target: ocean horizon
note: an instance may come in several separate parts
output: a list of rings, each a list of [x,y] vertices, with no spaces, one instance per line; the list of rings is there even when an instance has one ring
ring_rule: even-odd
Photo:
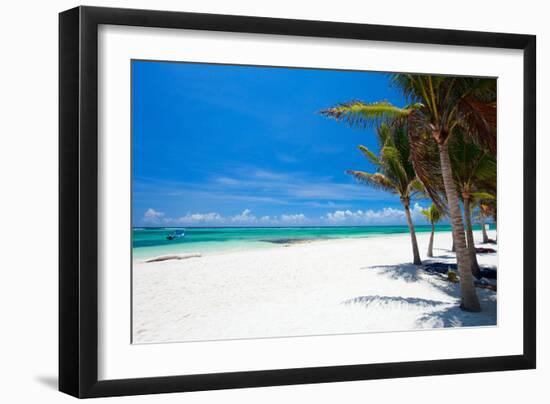
[[[405,234],[409,232],[407,225],[371,225],[369,226],[330,226],[242,227],[233,226],[215,227],[185,227],[181,226],[151,227],[137,226],[133,228],[132,245],[134,259],[144,259],[152,257],[171,254],[198,253],[204,254],[211,253],[274,247],[278,245],[325,239],[356,238],[371,237],[396,234]],[[418,233],[431,232],[431,225],[417,225],[414,230]],[[435,226],[436,232],[446,232],[451,231],[451,225],[443,224]],[[166,237],[175,232],[184,230],[185,236],[170,240]],[[494,229],[495,225],[489,223],[489,229]],[[476,225],[474,230],[480,230],[482,226]]]

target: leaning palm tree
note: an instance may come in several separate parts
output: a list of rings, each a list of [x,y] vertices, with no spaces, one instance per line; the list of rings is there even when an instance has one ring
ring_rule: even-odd
[[[410,234],[413,253],[413,262],[416,266],[422,264],[420,257],[417,240],[410,210],[411,199],[418,193],[422,191],[422,186],[416,177],[410,158],[410,150],[405,127],[401,125],[388,125],[383,123],[376,129],[380,147],[380,152],[378,156],[362,144],[358,147],[364,156],[375,166],[377,171],[373,173],[363,171],[351,170],[346,171],[358,180],[372,187],[398,195],[403,206]]]
[[[388,119],[402,119],[408,122],[411,155],[417,176],[434,202],[442,206],[437,189],[431,183],[432,165],[430,161],[421,158],[421,151],[428,142],[436,143],[438,149],[441,171],[456,250],[458,271],[460,276],[461,308],[467,311],[480,311],[481,307],[478,300],[471,272],[470,257],[467,248],[464,227],[457,191],[453,178],[448,142],[457,126],[464,127],[468,135],[473,137],[481,145],[496,155],[496,80],[490,79],[404,74],[393,74],[393,80],[412,104],[401,108],[386,101],[367,104],[359,101],[354,101],[337,105],[321,112],[325,115],[355,126],[366,126]]]
[[[488,183],[492,183],[496,184],[496,159],[486,151],[474,143],[468,140],[461,131],[458,130],[451,140],[451,161],[456,185],[463,203],[466,232],[467,247],[470,256],[471,272],[478,280],[481,276],[476,251],[473,233],[472,218],[473,208],[479,199],[486,199],[491,197],[487,192],[483,192],[483,186]]]
[[[443,214],[441,210],[433,203],[428,209],[423,209],[421,212],[425,217],[431,224],[431,232],[428,249],[427,254],[428,257],[433,257],[433,247],[435,228],[435,224],[443,218]]]

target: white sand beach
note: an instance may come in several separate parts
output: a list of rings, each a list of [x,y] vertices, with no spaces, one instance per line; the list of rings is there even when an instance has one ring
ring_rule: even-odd
[[[467,313],[458,309],[459,285],[446,280],[444,276],[430,273],[411,264],[412,256],[409,234],[374,237],[324,240],[255,250],[203,255],[181,259],[152,262],[135,261],[133,268],[133,342],[139,343],[314,335],[408,330],[425,328],[496,325],[496,292],[477,288],[482,307],[482,313]],[[430,233],[417,234],[423,261],[455,262],[451,247],[451,232],[436,233],[433,260],[425,257]],[[479,265],[497,268],[497,253],[478,254]],[[481,245],[481,232],[475,232],[477,246],[497,249],[496,244]],[[492,230],[488,235],[493,239],[496,234]]]

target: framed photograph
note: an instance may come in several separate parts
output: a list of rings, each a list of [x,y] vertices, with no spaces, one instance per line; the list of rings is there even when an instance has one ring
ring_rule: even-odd
[[[60,257],[59,389],[78,398],[480,372],[535,368],[536,359],[535,81],[536,37],[525,35],[173,12],[80,7],[60,13]]]

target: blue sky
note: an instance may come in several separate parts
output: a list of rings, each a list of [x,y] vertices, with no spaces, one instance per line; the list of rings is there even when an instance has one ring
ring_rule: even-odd
[[[401,105],[405,102],[398,91],[390,86],[386,75],[378,73],[217,65],[142,61],[132,61],[133,193],[133,223],[137,226],[179,225],[184,226],[271,226],[316,225],[405,224],[404,216],[397,196],[369,188],[345,174],[346,169],[375,170],[356,148],[360,144],[378,150],[372,129],[353,129],[317,114],[319,110],[341,102],[358,99],[368,102],[385,100]],[[413,215],[421,223],[418,204]]]

